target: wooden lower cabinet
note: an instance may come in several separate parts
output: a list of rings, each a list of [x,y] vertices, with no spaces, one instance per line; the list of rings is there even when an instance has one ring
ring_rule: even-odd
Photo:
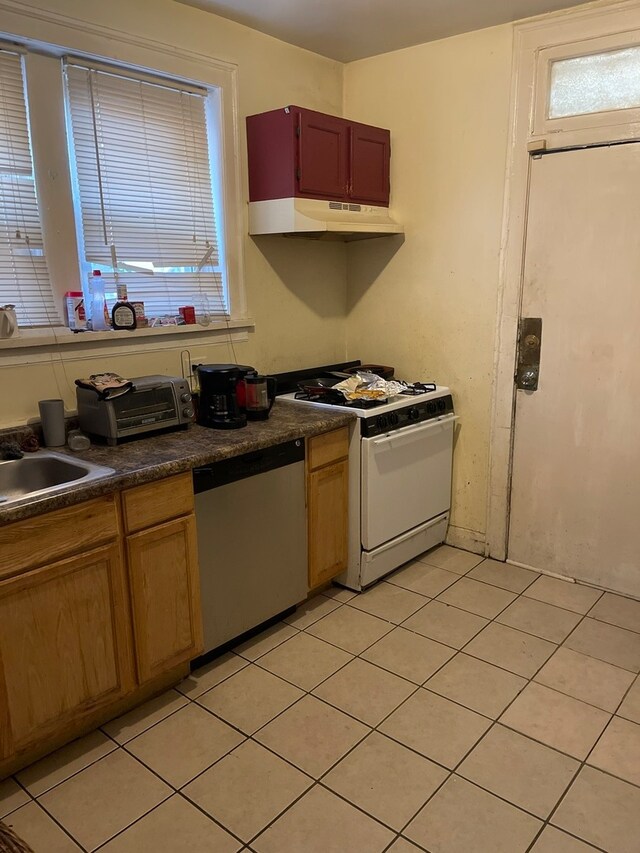
[[[346,569],[347,565],[347,525],[348,467],[347,462],[343,461],[310,473],[308,495],[309,531],[309,584],[310,590],[328,581]]]
[[[337,576],[347,568],[348,558],[348,470],[349,430],[347,426],[339,429],[310,438],[307,448],[308,557],[309,589],[313,589]]]
[[[202,651],[202,640],[195,518],[193,514],[146,530],[128,537],[127,546],[134,638],[139,683],[143,683],[161,674],[179,663],[193,659]]]
[[[119,543],[115,543],[0,581],[0,760],[14,755],[47,738],[80,716],[115,702],[134,688],[133,658],[131,654],[130,623],[124,570]]]
[[[191,473],[186,473],[0,528],[0,779],[186,677],[189,661],[202,651],[202,639],[196,535]]]

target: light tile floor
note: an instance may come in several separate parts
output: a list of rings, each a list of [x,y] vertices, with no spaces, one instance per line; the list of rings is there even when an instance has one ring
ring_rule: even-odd
[[[258,853],[526,853],[639,853],[640,840],[640,602],[530,572],[441,545],[360,596],[335,586],[306,603],[293,615],[195,673],[175,688],[0,783],[0,816],[41,853],[101,850],[105,853],[232,853],[243,850]]]

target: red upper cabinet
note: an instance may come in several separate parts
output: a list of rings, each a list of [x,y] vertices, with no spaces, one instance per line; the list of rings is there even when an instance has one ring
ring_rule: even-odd
[[[351,122],[345,119],[294,106],[247,117],[247,128],[250,202],[282,198],[301,197],[389,206],[390,135],[388,130]]]
[[[349,138],[347,124],[343,119],[307,110],[298,110],[297,115],[297,194],[315,198],[328,198],[343,199],[348,182],[348,164]]]
[[[390,131],[383,129],[354,123],[350,128],[350,162],[351,166],[350,199],[382,206],[389,206]]]

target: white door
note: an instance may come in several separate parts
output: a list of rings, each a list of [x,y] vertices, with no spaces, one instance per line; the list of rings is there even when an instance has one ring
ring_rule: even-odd
[[[508,552],[509,561],[583,580],[640,597],[640,143],[549,153],[532,162],[521,316],[542,318],[542,346],[538,391],[517,391]]]

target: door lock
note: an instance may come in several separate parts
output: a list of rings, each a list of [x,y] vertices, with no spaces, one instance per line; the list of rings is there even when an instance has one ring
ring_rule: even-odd
[[[515,378],[517,388],[522,390],[533,391],[537,390],[539,378],[542,328],[542,318],[521,318],[519,329],[519,340],[517,366]]]

